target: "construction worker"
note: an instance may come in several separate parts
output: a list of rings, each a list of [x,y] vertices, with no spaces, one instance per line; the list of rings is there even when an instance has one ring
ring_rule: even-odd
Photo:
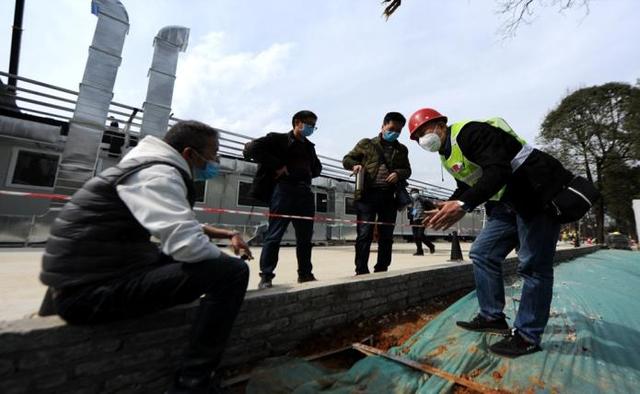
[[[362,190],[356,190],[355,194],[357,217],[358,221],[377,221],[395,224],[397,212],[395,197],[398,182],[404,182],[411,174],[407,148],[397,140],[406,122],[405,116],[397,112],[390,112],[385,115],[382,126],[376,137],[361,139],[351,151],[343,157],[343,167],[356,174],[362,171],[364,175],[364,186]],[[369,274],[368,260],[372,241],[374,237],[374,225],[369,223],[358,223],[355,250],[355,275]],[[378,245],[377,262],[374,268],[374,272],[380,272],[387,271],[391,262],[394,225],[378,225]]]
[[[315,213],[314,195],[311,189],[312,178],[318,177],[323,169],[317,156],[314,145],[309,139],[316,129],[317,116],[312,111],[304,110],[292,115],[292,130],[287,133],[271,133],[247,143],[243,152],[245,158],[258,162],[258,168],[252,187],[252,196],[269,204],[270,213],[313,217]],[[292,219],[284,217],[270,217],[260,260],[261,280],[257,288],[262,289],[271,288],[277,264],[280,245],[283,236],[291,221],[295,230],[296,244],[296,255],[298,263],[298,284],[317,280],[313,274],[311,261],[312,247],[313,221],[302,219]]]
[[[484,202],[488,217],[487,224],[477,237],[469,253],[473,266],[480,312],[471,321],[458,321],[457,325],[467,330],[503,334],[507,337],[489,347],[492,352],[499,355],[515,357],[539,351],[542,334],[548,321],[553,288],[553,260],[561,222],[548,210],[548,203],[574,176],[555,158],[530,146],[521,138],[500,117],[482,121],[470,121],[456,122],[447,127],[447,117],[433,109],[424,108],[414,112],[409,121],[410,138],[427,151],[440,154],[442,165],[456,180],[457,188],[448,201],[436,204],[438,209],[426,212],[424,225],[437,230],[446,229],[459,221],[464,215]],[[502,263],[506,257],[519,243],[517,272],[525,280],[513,329],[509,329],[504,312],[505,302]]]
[[[100,324],[127,318],[135,318],[177,305],[200,300],[185,353],[169,393],[195,393],[212,392],[219,382],[217,376],[211,383],[211,376],[220,362],[234,322],[244,298],[249,278],[249,268],[242,259],[227,255],[211,242],[211,238],[228,238],[235,253],[251,258],[249,248],[238,232],[200,224],[193,210],[195,199],[194,180],[206,181],[219,173],[218,157],[219,132],[207,125],[194,121],[181,121],[172,126],[163,139],[148,135],[115,166],[86,182],[63,208],[53,223],[43,256],[40,280],[49,287],[40,315],[57,314],[71,324]],[[160,241],[158,245],[151,241],[151,235]]]

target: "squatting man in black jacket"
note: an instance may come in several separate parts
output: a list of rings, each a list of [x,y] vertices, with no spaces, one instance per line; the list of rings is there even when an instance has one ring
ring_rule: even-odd
[[[561,222],[548,209],[548,202],[572,179],[572,175],[555,158],[530,146],[521,138],[500,118],[477,121],[456,122],[447,127],[447,118],[434,109],[424,108],[414,112],[409,121],[410,137],[426,150],[440,155],[443,166],[456,180],[458,187],[448,201],[438,204],[439,210],[428,211],[423,224],[434,229],[446,229],[484,202],[489,218],[487,224],[475,240],[469,254],[473,262],[476,290],[480,311],[472,321],[458,321],[457,325],[468,330],[503,334],[507,337],[489,347],[494,354],[514,357],[539,351],[542,334],[548,321],[553,288],[553,260]],[[513,330],[509,329],[504,313],[505,299],[501,264],[515,246],[519,245],[518,256],[519,260],[518,273],[525,279]]]
[[[312,178],[318,177],[323,169],[317,156],[313,142],[308,139],[316,129],[317,116],[312,111],[304,110],[296,113],[292,118],[292,129],[287,133],[271,133],[247,143],[244,150],[244,157],[258,163],[258,168],[251,191],[253,197],[269,204],[269,213],[311,217],[315,216],[315,203],[311,185]],[[270,217],[260,259],[261,280],[258,286],[259,290],[272,287],[272,281],[275,276],[274,272],[277,265],[280,243],[290,222],[294,225],[296,242],[296,254],[298,265],[298,283],[316,280],[312,272],[311,254],[312,248],[313,220],[293,219],[278,217]]]
[[[208,180],[218,173],[218,131],[202,123],[186,121],[175,124],[162,139],[148,135],[115,166],[86,182],[63,208],[53,223],[44,253],[40,278],[49,289],[41,314],[57,314],[71,324],[100,324],[121,319],[131,318],[200,299],[185,352],[170,393],[211,393],[211,374],[218,365],[247,288],[249,269],[244,260],[226,255],[209,238],[228,238],[235,253],[251,257],[249,249],[238,233],[198,223],[192,208],[195,201],[194,180]],[[159,246],[151,242],[151,235],[160,240]]]

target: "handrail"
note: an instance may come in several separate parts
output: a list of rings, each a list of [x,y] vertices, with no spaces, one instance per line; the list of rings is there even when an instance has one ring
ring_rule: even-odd
[[[59,113],[57,114],[45,111],[47,108],[56,111],[73,112],[72,108],[26,97],[22,97],[16,94],[14,98],[18,101],[32,104],[42,108],[20,107],[20,110],[30,113],[39,114],[69,121],[71,118]],[[220,140],[228,143],[219,145],[225,150],[220,152],[231,157],[243,158],[241,146],[255,138],[245,134],[219,129],[221,135]],[[354,182],[349,177],[350,172],[341,167],[342,160],[319,154],[324,170],[328,176],[341,179],[347,182]],[[426,189],[429,195],[448,198],[453,191],[452,189],[412,178],[408,180],[410,186]],[[6,87],[11,90],[37,96],[63,103],[75,105],[76,101],[72,98],[61,97],[46,91],[39,91],[23,87]],[[0,76],[11,77],[23,82],[60,92],[77,96],[79,92],[1,71]],[[126,120],[114,115],[129,117],[130,113],[110,108],[109,113],[120,124],[125,124]],[[133,135],[139,135],[139,129],[141,125],[142,110],[138,108],[138,112],[134,118],[137,122],[130,123],[135,129],[129,131]],[[112,101],[111,106],[122,108],[131,111],[137,109],[135,107]],[[183,119],[171,116],[169,125],[175,124]],[[119,136],[110,136],[117,139]],[[110,126],[106,123],[105,127]]]

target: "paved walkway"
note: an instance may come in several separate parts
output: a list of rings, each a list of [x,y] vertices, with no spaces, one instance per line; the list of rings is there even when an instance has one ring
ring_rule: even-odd
[[[46,289],[38,280],[42,248],[0,248],[0,317],[0,321],[13,320],[32,315],[37,311]],[[354,276],[354,245],[343,246],[316,246],[313,250],[312,261],[314,265],[314,274],[321,281]],[[437,242],[435,255],[413,256],[415,245],[411,243],[394,243],[393,260],[389,270],[403,270],[444,263],[450,257],[450,243]],[[276,272],[276,277],[273,282],[275,287],[285,285],[290,286],[297,281],[297,267],[295,255],[295,247],[282,247],[280,251],[280,259]],[[252,248],[255,259],[250,262],[251,272],[249,290],[256,289],[259,281],[259,258],[261,249]],[[370,270],[375,263],[376,248],[374,243],[370,259]],[[463,256],[467,259],[470,243],[462,243]],[[559,247],[568,247],[566,244]]]

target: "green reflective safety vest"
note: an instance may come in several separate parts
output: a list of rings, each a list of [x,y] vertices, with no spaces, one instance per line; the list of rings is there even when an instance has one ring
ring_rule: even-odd
[[[470,186],[474,186],[477,181],[482,177],[482,168],[465,157],[457,142],[457,137],[464,126],[471,121],[463,121],[451,124],[450,142],[451,140],[451,153],[448,159],[444,155],[440,155],[443,167],[457,180],[462,182]],[[523,147],[511,162],[512,172],[514,172],[526,159],[533,149],[526,141],[517,135],[504,119],[497,117],[479,121],[491,125],[515,137],[521,143]],[[505,191],[506,185],[489,200],[500,200]]]

